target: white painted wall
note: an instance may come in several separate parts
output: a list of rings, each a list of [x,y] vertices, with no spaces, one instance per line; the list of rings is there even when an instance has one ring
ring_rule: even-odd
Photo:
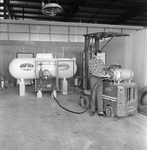
[[[0,19],[0,40],[4,40],[33,41],[39,41],[68,42],[84,42],[84,34],[99,32],[111,32],[126,33],[130,33],[138,31],[143,29],[143,27],[139,26],[126,26],[114,25],[96,24],[76,23],[56,22],[52,22],[48,21],[44,22],[19,20],[4,20]]]
[[[138,89],[140,89],[147,85],[147,29],[143,29],[145,30],[138,31],[130,34],[130,36],[121,38],[116,38],[111,41],[104,49],[103,51],[106,52],[106,63],[107,65],[111,65],[113,63],[117,63],[121,65],[123,67],[121,68],[131,69],[134,73],[134,77],[133,82],[136,82],[138,85]],[[102,42],[101,47],[105,43],[105,42],[106,41]]]

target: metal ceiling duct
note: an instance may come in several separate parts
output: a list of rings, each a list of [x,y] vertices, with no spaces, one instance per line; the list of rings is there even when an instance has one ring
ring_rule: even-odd
[[[46,4],[44,7],[43,5],[42,12],[44,15],[54,16],[58,13],[62,12],[63,10],[61,6],[59,4],[55,3],[50,3]]]

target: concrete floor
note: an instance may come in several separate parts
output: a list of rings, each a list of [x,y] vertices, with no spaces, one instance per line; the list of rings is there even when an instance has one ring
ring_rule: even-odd
[[[108,118],[98,117],[96,114],[93,118],[89,116],[89,111],[83,114],[79,115],[67,112],[59,107],[55,100],[50,97],[49,93],[44,93],[42,98],[36,98],[36,94],[34,91],[34,87],[26,87],[26,96],[21,98],[18,94],[18,88],[8,89],[9,90],[0,91],[0,150],[147,150],[147,117],[143,115],[139,114],[120,119],[112,118]],[[74,111],[84,111],[76,102],[79,97],[77,94],[71,94],[64,96],[60,93],[57,98],[63,106]]]

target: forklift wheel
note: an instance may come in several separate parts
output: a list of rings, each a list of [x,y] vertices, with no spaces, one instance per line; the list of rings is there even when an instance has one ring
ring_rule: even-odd
[[[90,104],[88,96],[81,96],[80,99],[80,103],[83,108],[89,108],[89,104]]]
[[[109,117],[114,117],[114,112],[112,107],[111,106],[107,106],[106,109],[106,115]]]

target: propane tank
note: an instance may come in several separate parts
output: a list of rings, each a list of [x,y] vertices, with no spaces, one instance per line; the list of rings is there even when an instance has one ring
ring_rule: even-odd
[[[17,79],[22,79],[20,78],[27,79],[32,79],[39,78],[40,63],[42,63],[42,69],[48,70],[54,78],[56,75],[58,71],[58,78],[70,78],[74,76],[77,70],[77,66],[75,60],[75,58],[70,59],[70,58],[34,58],[14,58],[9,65],[9,71],[12,77],[16,78]]]
[[[128,81],[133,79],[134,75],[133,71],[132,70],[124,69],[114,69],[116,70],[111,70],[113,73],[113,80],[116,81]]]

